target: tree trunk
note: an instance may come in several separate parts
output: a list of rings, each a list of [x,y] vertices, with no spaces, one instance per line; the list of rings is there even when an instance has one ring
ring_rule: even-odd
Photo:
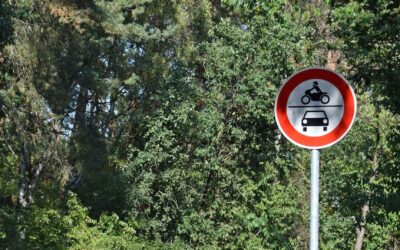
[[[356,250],[360,250],[362,249],[365,233],[366,218],[368,214],[370,208],[369,206],[369,202],[371,198],[371,192],[367,192],[367,200],[364,204],[361,209],[361,219],[359,227],[357,227],[356,232],[357,237],[356,238],[356,242],[354,248]],[[379,162],[379,158],[381,154],[382,150],[382,148],[380,144],[381,138],[381,134],[379,128],[376,128],[376,147],[373,156],[372,160],[373,168],[373,175],[369,178],[369,183],[373,183],[376,179],[378,175]]]
[[[33,168],[30,161],[28,156],[27,158],[27,152],[23,146],[21,149],[21,157],[19,167],[19,174],[20,178],[18,190],[18,196],[17,203],[18,207],[25,209],[29,207],[32,201],[32,193],[35,188],[40,175],[43,170],[43,164],[39,163],[37,167]]]
[[[27,189],[28,193],[27,191],[26,198],[27,206],[29,206],[32,200],[32,193],[35,188],[40,175],[43,169],[43,164],[41,163],[40,162],[34,171],[32,170],[29,182]]]
[[[80,86],[79,94],[78,94],[76,107],[75,110],[75,115],[73,125],[72,134],[71,138],[74,138],[70,142],[70,146],[75,149],[75,142],[80,133],[79,132],[80,130],[85,128],[86,124],[86,116],[88,97],[88,90]],[[80,185],[81,177],[76,167],[77,159],[73,157],[70,161],[71,168],[70,181],[71,188],[74,190]],[[74,153],[70,154],[74,156]]]
[[[340,51],[336,50],[329,50],[327,56],[327,61],[325,67],[334,71],[336,71],[337,66],[340,59]]]
[[[18,207],[22,208],[26,208],[28,205],[25,198],[26,196],[27,179],[26,172],[27,166],[26,153],[24,147],[21,147],[20,157],[19,170],[19,179],[20,177],[18,188],[18,196],[17,203]]]
[[[19,168],[19,176],[20,178],[19,182],[18,191],[17,206],[22,209],[28,209],[32,201],[32,193],[36,186],[39,177],[43,169],[43,164],[39,163],[37,167],[34,169],[30,161],[29,153],[26,152],[25,146],[22,146],[21,148]],[[23,225],[23,227],[19,228],[18,233],[19,238],[22,242],[26,237],[26,229]],[[21,212],[17,217],[19,221],[24,219],[24,218]]]
[[[369,209],[369,201],[368,201],[362,206],[361,211],[361,221],[359,227],[357,227],[356,232],[357,236],[355,245],[354,249],[357,250],[361,250],[363,245],[364,238],[365,232],[366,219]]]
[[[84,125],[86,121],[86,114],[88,94],[88,90],[81,87],[80,86],[79,96],[78,94],[76,109],[74,125],[74,133],[76,134],[83,125],[84,127]]]

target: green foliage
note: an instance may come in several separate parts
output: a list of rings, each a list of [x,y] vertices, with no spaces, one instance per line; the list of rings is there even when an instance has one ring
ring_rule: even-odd
[[[353,129],[341,143],[321,153],[321,249],[349,249],[354,247],[357,229],[364,228],[363,249],[397,249],[400,241],[399,152],[398,57],[399,5],[392,1],[294,1],[124,0],[110,1],[18,0],[0,2],[0,177],[0,247],[7,249],[308,249],[309,191],[309,152],[295,147],[282,138],[275,123],[273,109],[276,93],[283,80],[296,70],[329,62],[340,69],[356,88],[359,104],[358,115]],[[342,55],[336,63],[328,56],[333,50]],[[363,216],[361,210],[367,206],[369,211]]]
[[[360,96],[358,118],[352,131],[340,145],[334,148],[324,151],[324,156],[322,164],[324,168],[322,172],[323,193],[327,198],[323,200],[327,207],[325,215],[328,221],[337,220],[340,213],[342,222],[334,225],[342,224],[340,230],[334,229],[340,234],[351,229],[351,225],[359,226],[361,219],[360,208],[368,202],[370,209],[367,219],[367,225],[368,239],[365,244],[366,249],[389,249],[396,239],[396,232],[390,229],[398,216],[400,197],[397,189],[399,185],[398,172],[398,158],[393,155],[397,146],[392,139],[398,137],[399,117],[382,107],[376,108],[372,103],[371,96]],[[326,238],[331,248],[348,248],[353,244],[354,238],[342,235],[340,240],[335,243],[335,238]],[[327,231],[326,235],[332,235]],[[347,238],[347,242],[342,239]],[[339,155],[344,157],[336,157]],[[396,225],[397,229],[400,225]]]
[[[399,16],[400,7],[398,3],[391,1],[359,1],[339,6],[332,12],[332,26],[336,34],[342,38],[342,42],[339,46],[346,57],[352,70],[351,77],[360,85],[368,89],[373,89],[374,101],[385,105],[391,107],[392,111],[397,113],[399,105],[397,96],[399,95],[397,83],[399,79],[398,71],[400,66],[398,56],[400,52],[400,48],[397,35],[399,32],[400,14]]]
[[[277,154],[275,145],[276,135],[270,131],[276,131],[272,114],[264,111],[273,108],[276,87],[275,83],[293,71],[294,67],[293,63],[287,61],[287,55],[302,54],[298,45],[307,31],[301,28],[293,30],[273,19],[265,20],[260,17],[249,23],[247,28],[227,19],[222,21],[208,32],[210,42],[198,44],[205,69],[205,86],[194,83],[186,87],[187,95],[174,89],[168,89],[159,96],[163,104],[151,115],[142,120],[141,128],[145,129],[141,144],[133,143],[129,163],[122,167],[128,181],[128,202],[135,220],[141,221],[138,230],[153,238],[160,235],[163,240],[174,240],[175,235],[197,247],[209,246],[230,248],[247,246],[247,240],[255,244],[273,248],[281,246],[289,248],[299,243],[297,239],[291,237],[297,229],[301,220],[301,205],[297,202],[287,202],[298,200],[294,184],[287,187],[290,177],[287,173],[290,163],[276,164],[271,158]],[[268,176],[267,167],[279,175]],[[282,239],[292,239],[287,241],[282,245]],[[291,40],[283,39],[290,36]]]

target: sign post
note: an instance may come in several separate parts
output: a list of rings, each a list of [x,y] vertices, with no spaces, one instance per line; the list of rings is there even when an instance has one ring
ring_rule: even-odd
[[[275,103],[275,117],[279,128],[283,135],[290,141],[300,147],[311,149],[311,183],[310,216],[310,250],[318,250],[319,226],[319,170],[320,154],[319,149],[325,148],[333,145],[341,140],[349,131],[355,119],[357,105],[354,92],[345,79],[340,75],[330,70],[321,68],[310,68],[298,72],[289,77],[279,91]]]
[[[310,250],[317,250],[318,248],[319,225],[319,168],[320,158],[319,160],[320,152],[316,149],[311,150],[311,193],[310,216]]]

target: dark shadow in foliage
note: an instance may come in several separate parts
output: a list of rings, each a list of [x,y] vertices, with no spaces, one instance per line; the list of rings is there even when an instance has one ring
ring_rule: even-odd
[[[13,30],[12,25],[12,12],[9,6],[8,6],[2,2],[0,2],[0,49],[2,49],[7,43],[11,42],[12,38],[12,34]],[[2,61],[1,53],[0,55],[0,66],[1,64],[1,59]]]
[[[76,141],[76,153],[72,154],[80,157],[75,159],[79,173],[80,178],[79,183],[75,188],[82,202],[86,207],[90,207],[90,214],[98,218],[104,211],[122,214],[122,211],[124,203],[124,182],[121,174],[119,170],[109,164],[106,139],[102,137],[94,126],[89,126],[81,128],[75,139]]]

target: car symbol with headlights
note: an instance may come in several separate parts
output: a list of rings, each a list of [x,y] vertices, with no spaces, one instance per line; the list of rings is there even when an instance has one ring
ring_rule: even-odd
[[[305,132],[307,131],[307,127],[323,127],[323,131],[327,131],[327,127],[329,126],[329,120],[325,112],[323,111],[306,111],[301,121],[303,127],[303,131]]]

